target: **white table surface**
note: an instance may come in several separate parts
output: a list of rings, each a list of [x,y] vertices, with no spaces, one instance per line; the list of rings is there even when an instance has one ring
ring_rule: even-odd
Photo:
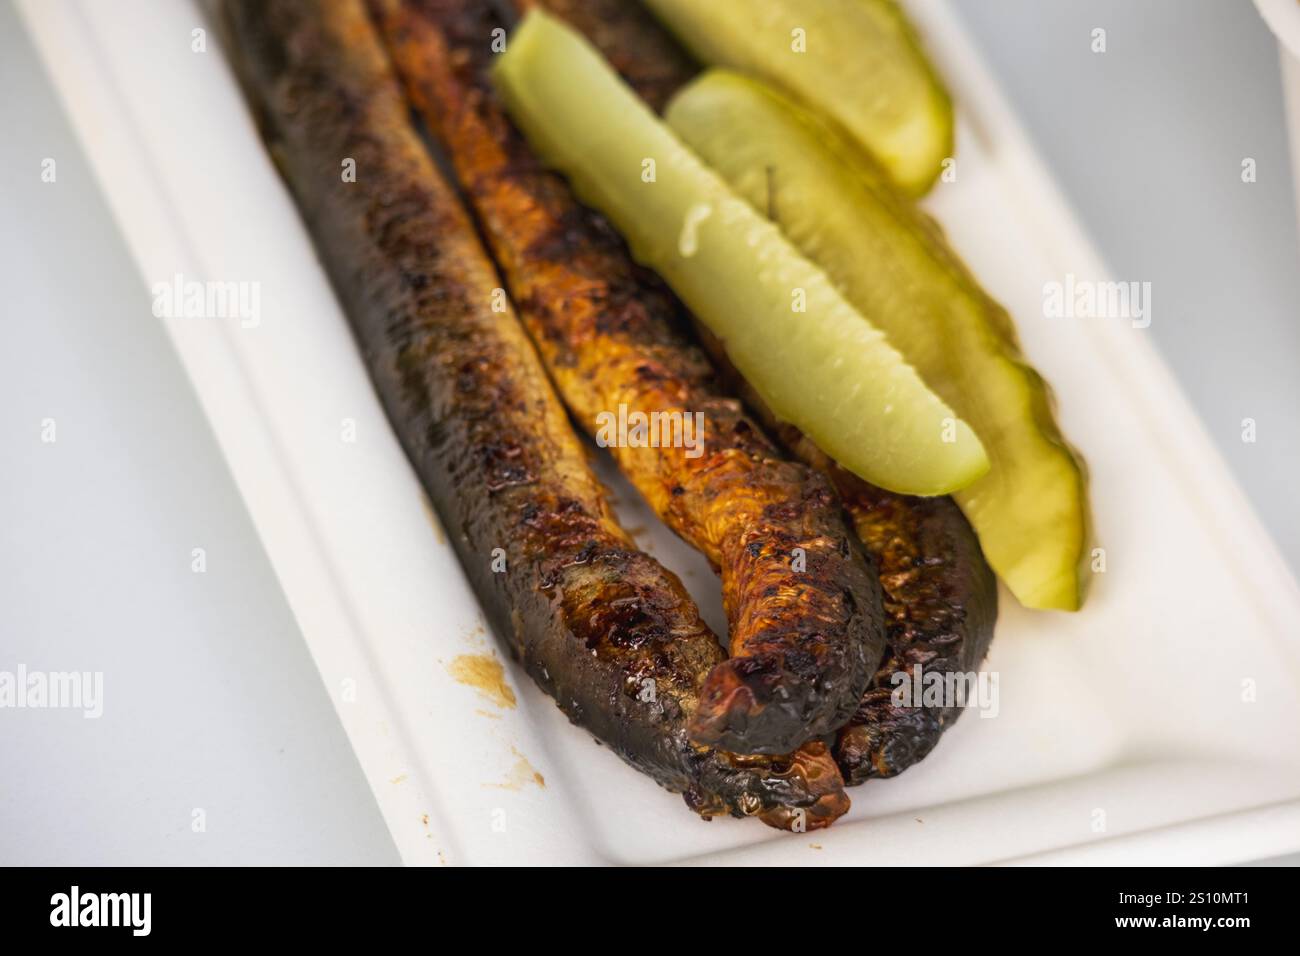
[[[136,309],[140,281],[10,1],[0,0],[0,233],[3,345],[0,356],[0,669],[103,671],[105,713],[96,721],[71,711],[0,710],[0,864],[396,863],[396,852],[209,431],[160,326]],[[1288,559],[1300,572],[1300,510],[1291,491],[1300,450],[1300,256],[1275,42],[1246,0],[958,0],[962,16],[1117,279],[1153,283],[1151,334]],[[1248,416],[1258,423],[1258,441],[1242,443],[1240,422]],[[1242,158],[1256,159],[1258,182],[1241,183]],[[1090,52],[1091,31],[1107,29],[1107,53]],[[57,183],[41,183],[41,161],[57,159]],[[206,550],[207,572],[191,571],[193,548]],[[57,442],[40,440],[44,419],[56,420]],[[193,828],[195,810],[203,811],[205,830]]]

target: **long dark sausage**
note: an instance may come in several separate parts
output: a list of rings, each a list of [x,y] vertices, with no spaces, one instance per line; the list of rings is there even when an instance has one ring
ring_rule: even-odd
[[[497,634],[566,715],[667,788],[681,793],[699,814],[761,815],[776,826],[823,826],[847,808],[841,782],[824,746],[789,758],[736,758],[692,743],[687,732],[704,678],[724,656],[677,578],[635,547],[612,514],[531,344],[499,288],[499,281],[465,211],[409,123],[408,107],[361,0],[228,0],[227,7],[249,86],[287,178],[346,311],[390,421],[441,517]],[[349,162],[356,176],[340,175]]]
[[[880,587],[843,515],[841,505],[825,476],[781,453],[735,398],[721,393],[673,298],[656,278],[637,267],[609,224],[579,204],[562,178],[542,168],[509,120],[490,82],[494,32],[503,26],[491,5],[473,0],[372,0],[371,5],[412,98],[449,157],[551,378],[577,422],[598,439],[620,409],[676,424],[676,433],[653,428],[659,447],[617,442],[609,448],[621,468],[663,520],[706,557],[721,574],[731,656],[708,677],[691,729],[695,741],[744,754],[780,754],[833,732],[850,719],[884,651]],[[671,440],[687,437],[684,426],[691,426],[692,447]]]

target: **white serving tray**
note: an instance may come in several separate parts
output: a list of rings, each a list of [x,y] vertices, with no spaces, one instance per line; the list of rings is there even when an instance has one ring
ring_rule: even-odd
[[[450,672],[458,655],[496,654],[476,603],[381,412],[345,323],[292,203],[263,149],[211,28],[205,53],[192,51],[193,31],[209,25],[189,0],[20,0],[20,7],[141,271],[140,310],[149,314],[152,284],[174,277],[260,282],[263,320],[255,329],[216,319],[164,319],[403,857],[408,863],[769,863],[968,864],[1002,862],[1225,863],[1300,850],[1300,591],[1142,331],[1119,319],[1043,319],[1043,283],[1107,275],[944,3],[911,4],[926,40],[961,103],[957,181],[940,184],[929,204],[988,287],[1016,313],[1027,353],[1057,388],[1062,424],[1090,462],[1097,535],[1107,557],[1084,613],[1026,613],[1006,594],[988,667],[1000,673],[1001,710],[994,720],[967,713],[930,758],[901,777],[855,789],[853,812],[827,832],[787,836],[750,821],[698,822],[681,804],[573,728],[519,670],[505,664],[518,706],[500,706]],[[622,513],[647,547],[682,573],[716,627],[720,624],[716,586],[706,566],[653,520],[625,484],[614,482]],[[355,422],[356,442],[342,441],[343,419]]]

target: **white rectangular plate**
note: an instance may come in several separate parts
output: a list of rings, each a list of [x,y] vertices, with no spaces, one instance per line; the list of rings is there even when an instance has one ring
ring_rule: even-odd
[[[1026,350],[1058,392],[1062,425],[1089,460],[1098,541],[1106,556],[1084,613],[1026,613],[1006,593],[988,668],[1000,673],[1000,711],[992,720],[968,713],[927,760],[901,777],[856,789],[852,813],[829,831],[795,837],[746,821],[699,822],[673,797],[597,746],[507,661],[504,672],[518,703],[511,707],[457,679],[457,658],[499,657],[471,592],[382,414],[341,313],[291,201],[264,150],[204,12],[177,0],[24,0],[19,4],[141,271],[140,314],[149,316],[153,283],[185,279],[256,281],[261,287],[261,324],[247,329],[234,320],[164,318],[398,846],[408,863],[764,862],[768,863],[1229,862],[1300,850],[1300,655],[1296,638],[1300,592],[1142,331],[1119,319],[1043,319],[1043,283],[1107,275],[943,2],[912,3],[914,16],[961,106],[956,182],[939,184],[929,205],[987,286],[1017,315]],[[715,627],[721,625],[716,583],[704,562],[659,526],[625,483],[611,476],[622,514],[647,548],[681,572]]]

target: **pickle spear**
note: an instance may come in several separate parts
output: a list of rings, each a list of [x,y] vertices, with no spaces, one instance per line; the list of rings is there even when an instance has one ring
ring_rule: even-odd
[[[1021,354],[1010,317],[981,289],[928,217],[893,189],[885,176],[855,147],[797,104],[765,85],[729,71],[712,70],[682,89],[669,105],[665,117],[681,138],[757,208],[767,211],[803,253],[824,269],[852,304],[881,329],[923,377],[980,434],[992,463],[989,475],[954,496],[976,530],[990,564],[1022,604],[1036,608],[1077,609],[1081,603],[1089,525],[1085,473],[1082,461],[1065,442],[1055,422],[1049,388]]]
[[[988,461],[978,437],[929,389],[886,338],[848,303],[825,274],[800,254],[778,228],[754,210],[676,138],[578,33],[538,9],[523,18],[492,73],[507,109],[543,160],[568,176],[580,199],[605,214],[628,240],[635,258],[658,271],[698,318],[721,339],[732,361],[778,416],[800,428],[844,466],[873,483],[897,492],[934,495],[969,485],[987,471]]]
[[[914,196],[923,194],[940,174],[942,161],[953,153],[953,112],[950,98],[924,54],[914,30],[894,0],[644,0],[649,6],[705,64],[731,68],[766,80],[833,121],[875,157],[902,190]]]

